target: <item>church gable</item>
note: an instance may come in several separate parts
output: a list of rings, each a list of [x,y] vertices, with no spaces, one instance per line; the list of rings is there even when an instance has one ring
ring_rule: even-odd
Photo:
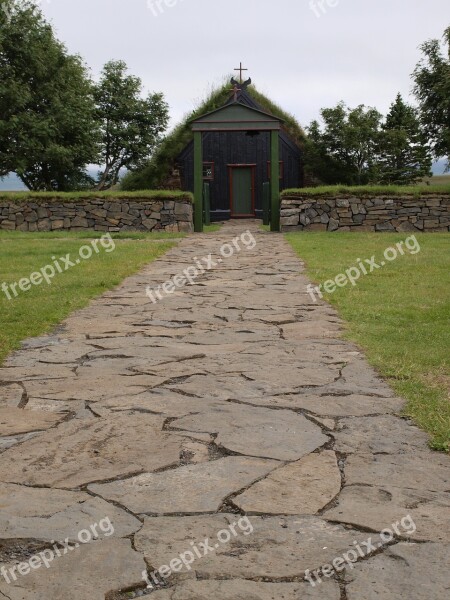
[[[193,134],[190,122],[203,115],[212,112],[234,102],[234,93],[230,85],[227,84],[213,91],[205,102],[201,105],[182,122],[166,137],[150,162],[139,171],[128,174],[123,181],[123,189],[130,190],[168,188],[172,189],[180,187],[181,183],[177,165],[182,164],[186,157],[193,153]],[[283,121],[280,135],[281,151],[285,148],[289,148],[294,156],[296,152],[301,154],[303,145],[306,137],[301,127],[291,115],[287,113],[258,91],[255,86],[251,85],[245,89],[239,91],[238,96],[239,103],[254,109],[270,114]],[[189,181],[184,187],[189,190]]]
[[[236,131],[238,122],[240,130],[279,130],[281,125],[282,121],[270,114],[258,109],[243,104],[239,101],[235,101],[202,116],[196,119],[191,123],[193,131],[223,131],[226,129],[230,131]]]

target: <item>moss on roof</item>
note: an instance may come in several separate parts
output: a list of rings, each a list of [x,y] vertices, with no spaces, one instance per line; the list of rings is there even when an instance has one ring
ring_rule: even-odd
[[[177,157],[193,139],[190,122],[204,114],[224,106],[231,97],[230,84],[226,83],[219,88],[213,89],[205,101],[189,114],[185,118],[170,134],[166,136],[150,161],[140,170],[128,173],[121,182],[121,190],[129,190],[154,189],[161,187],[171,172]],[[306,137],[304,132],[294,117],[286,112],[251,85],[246,91],[262,110],[271,114],[284,121],[283,128],[298,145],[302,145]]]

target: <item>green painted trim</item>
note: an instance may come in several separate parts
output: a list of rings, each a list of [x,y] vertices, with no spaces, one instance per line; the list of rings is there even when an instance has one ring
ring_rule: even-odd
[[[278,232],[280,231],[280,195],[279,166],[279,135],[278,131],[272,131],[271,134],[271,224],[271,231]]]
[[[208,113],[201,115],[192,121],[190,123],[194,125],[200,122],[207,122],[240,121],[256,121],[284,123],[283,119],[281,119],[269,113],[246,105],[239,102],[231,103]]]
[[[195,232],[203,232],[203,159],[202,136],[202,132],[194,132],[194,209],[194,228]]]
[[[204,202],[204,225],[208,227],[211,223],[210,212],[210,183],[208,182],[204,182],[203,186],[204,190],[204,194],[203,198]]]
[[[260,131],[279,131],[281,128],[279,123],[275,122],[269,122],[263,121],[259,122],[251,121],[232,121],[228,122],[195,123],[192,127],[193,131]]]
[[[270,182],[264,182],[263,185],[263,225],[268,226],[270,225],[270,213],[271,195],[271,191]]]
[[[264,131],[280,130],[283,121],[269,114],[238,103],[228,105],[217,110],[202,116],[192,122],[192,131],[245,131],[247,130]]]

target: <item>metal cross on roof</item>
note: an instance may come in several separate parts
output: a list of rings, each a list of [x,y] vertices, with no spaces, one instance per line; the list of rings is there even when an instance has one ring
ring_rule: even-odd
[[[243,72],[248,70],[247,68],[243,68],[242,62],[240,62],[240,66],[241,67],[233,69],[240,72],[240,82],[242,85],[243,81]]]

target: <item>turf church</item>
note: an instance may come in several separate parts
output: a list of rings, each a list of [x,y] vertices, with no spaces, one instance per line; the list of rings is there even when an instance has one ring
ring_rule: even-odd
[[[178,156],[176,161],[183,189],[195,193],[205,181],[209,184],[211,220],[215,221],[233,218],[262,218],[264,184],[270,184],[272,190],[272,204],[277,201],[273,197],[284,189],[303,187],[303,151],[298,142],[288,132],[283,120],[266,111],[248,91],[251,80],[243,81],[242,63],[239,70],[239,81],[232,79],[229,97],[223,107],[194,119],[191,124],[197,140],[191,141]],[[271,160],[273,156],[278,158],[278,168],[276,173]],[[272,174],[277,175],[279,186],[272,186]]]

